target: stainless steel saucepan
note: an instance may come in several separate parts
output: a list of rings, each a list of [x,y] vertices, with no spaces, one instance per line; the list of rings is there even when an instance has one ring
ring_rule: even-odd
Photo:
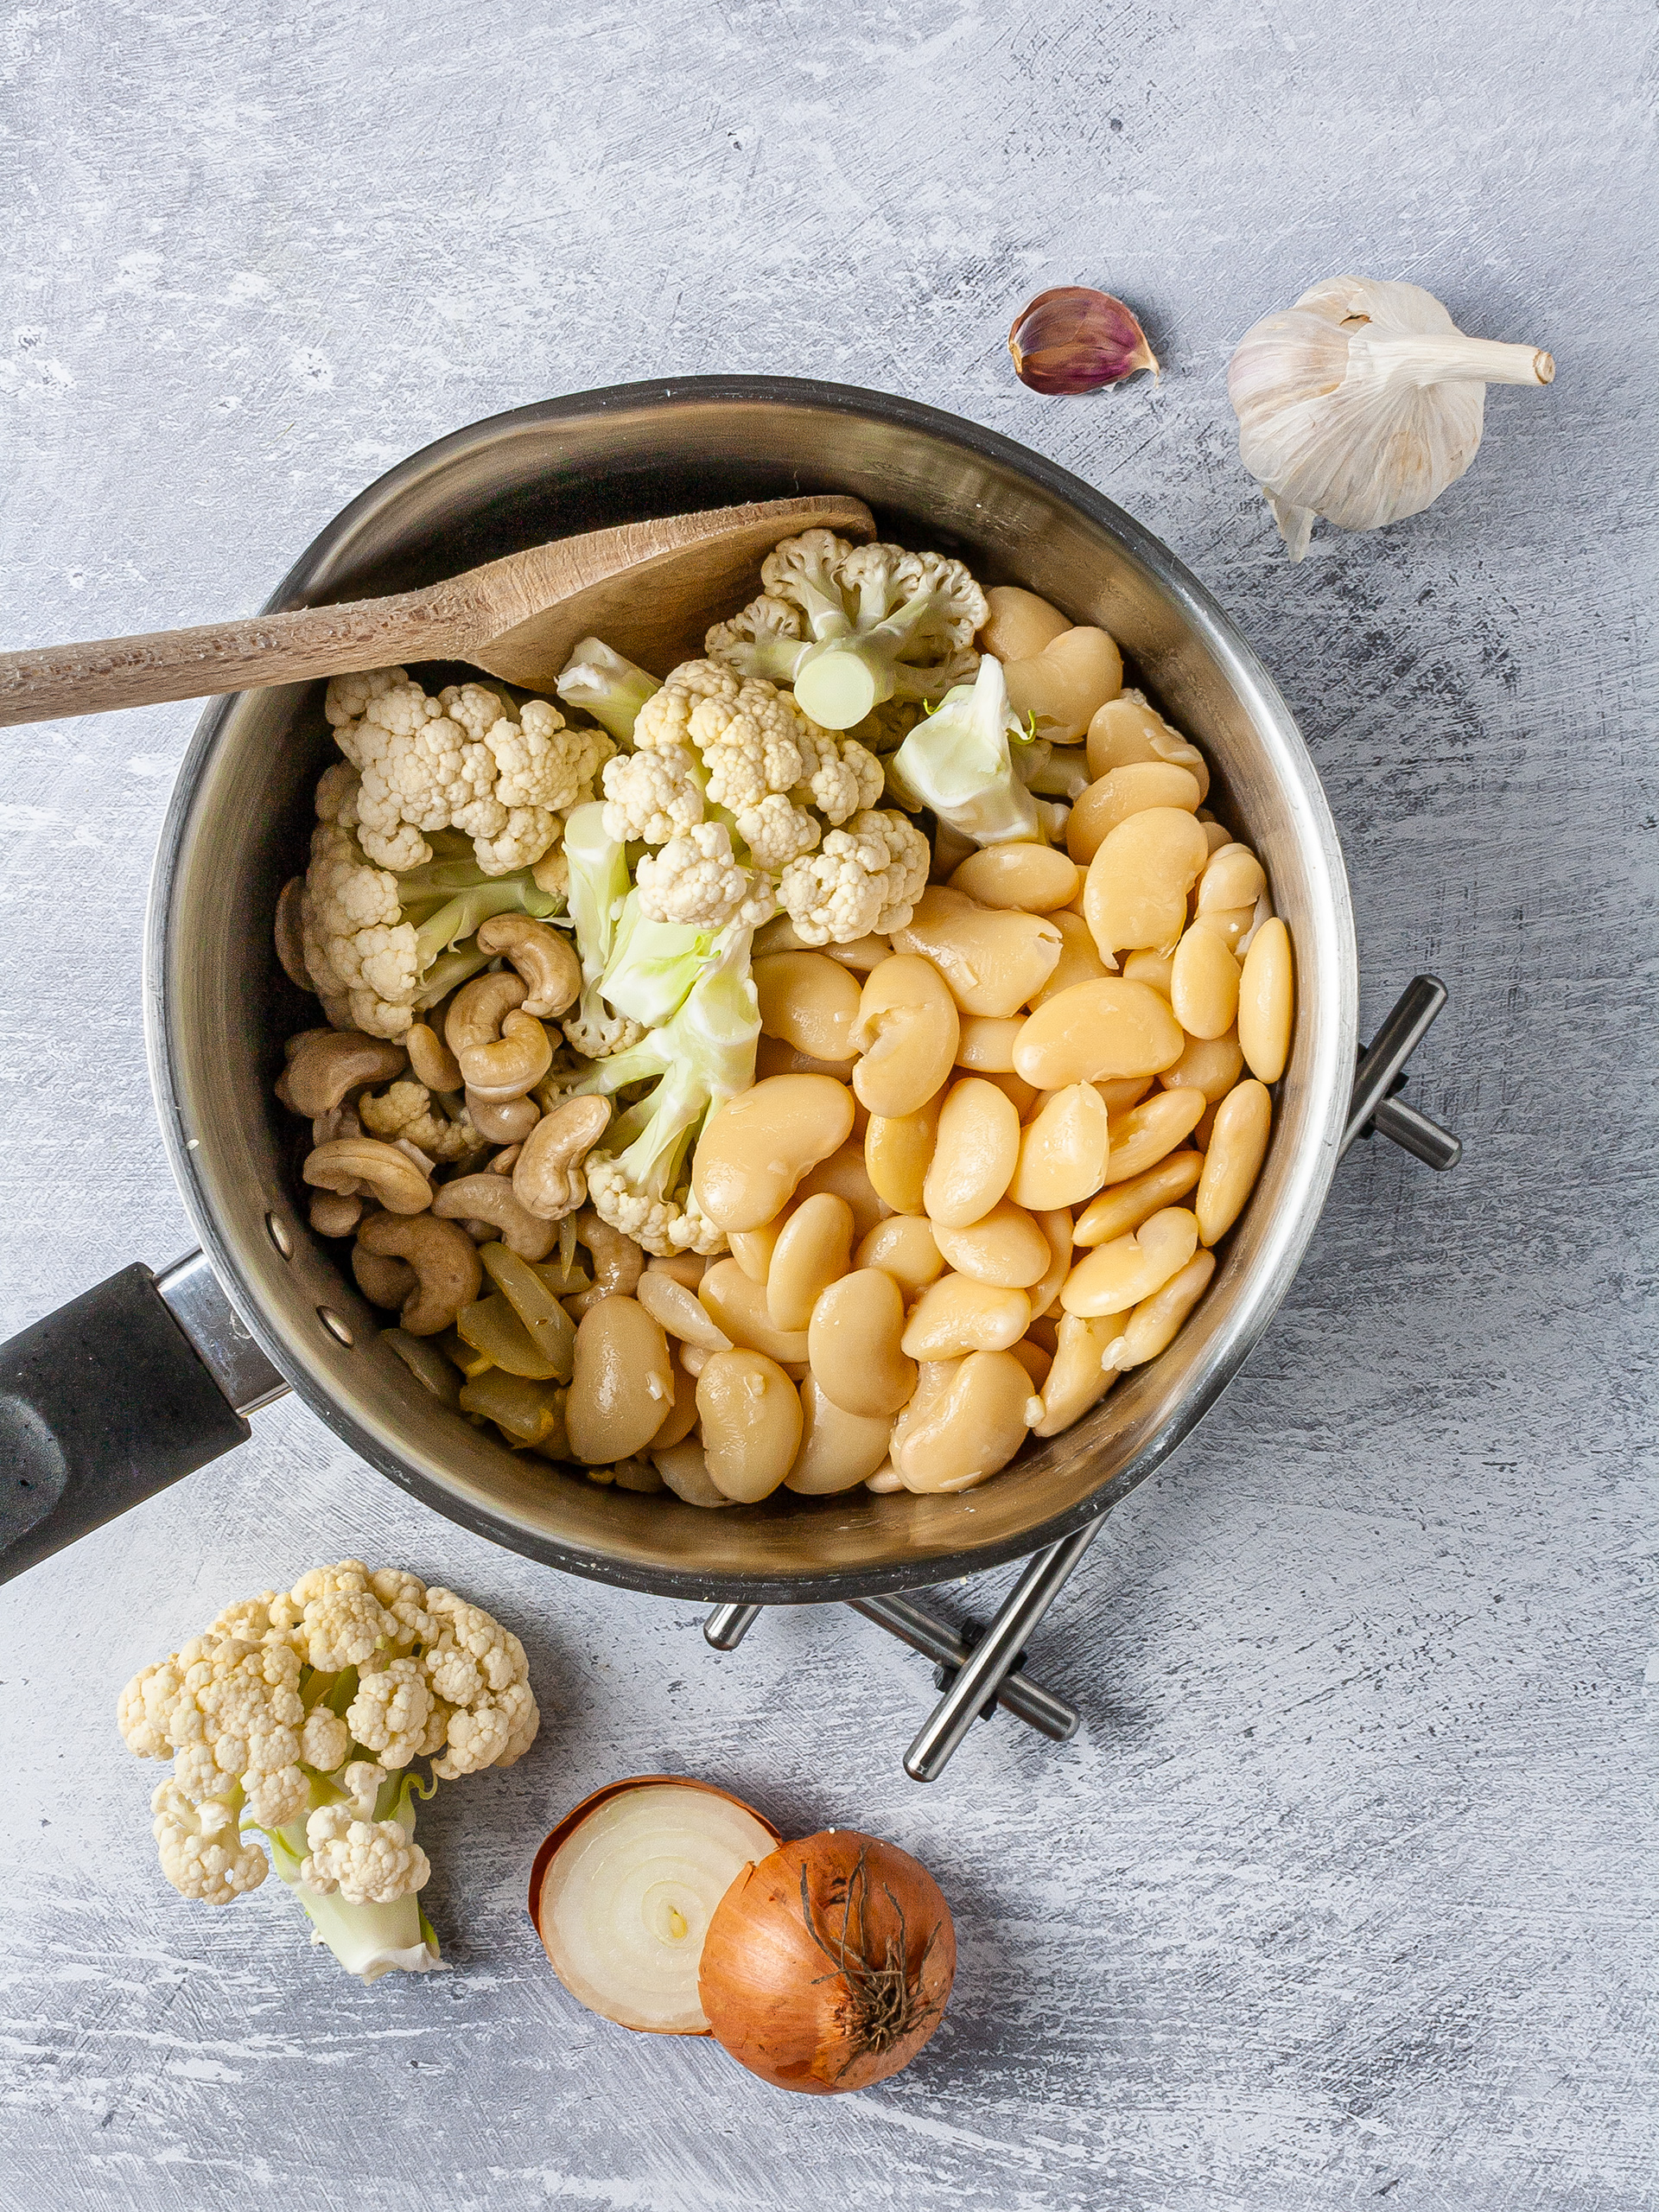
[[[0,1348],[0,1576],[28,1566],[242,1440],[246,1414],[289,1386],[366,1460],[440,1511],[518,1551],[588,1576],[642,1590],[753,1605],[861,1597],[938,1581],[1029,1553],[1082,1529],[1158,1466],[1225,1388],[1284,1297],[1319,1215],[1349,1121],[1356,1060],[1357,955],[1343,856],[1313,764],[1272,680],[1209,594],[1145,529],[1074,477],[1001,437],[912,402],[807,380],[718,377],[610,389],[532,406],[461,430],[397,467],[327,525],[271,599],[270,611],[415,588],[534,542],[617,522],[780,495],[846,492],[870,504],[885,536],[961,554],[983,582],[1019,582],[1120,639],[1135,676],[1212,763],[1211,807],[1259,852],[1295,946],[1299,1016],[1265,1171],[1207,1294],[1173,1345],[1065,1435],[1028,1447],[1014,1469],[963,1497],[852,1494],[713,1513],[589,1483],[493,1441],[437,1405],[387,1348],[336,1247],[309,1233],[294,1169],[294,1124],[271,1096],[284,1036],[317,1018],[276,966],[270,925],[279,886],[303,865],[314,783],[334,753],[316,685],[219,699],[202,718],[181,774],[156,862],[148,938],[145,1012],[157,1111],[202,1253],[158,1277],[134,1266]]]

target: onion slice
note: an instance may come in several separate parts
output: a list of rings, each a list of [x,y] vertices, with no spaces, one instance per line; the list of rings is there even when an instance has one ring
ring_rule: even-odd
[[[779,1832],[742,1801],[710,1785],[683,1777],[652,1775],[612,1783],[575,1807],[543,1840],[532,1866],[528,1909],[550,1959],[565,1987],[586,2007],[631,2030],[693,2036],[710,2031],[697,1989],[704,1938],[716,1907],[737,1876],[753,1861],[767,1858],[781,1841]]]

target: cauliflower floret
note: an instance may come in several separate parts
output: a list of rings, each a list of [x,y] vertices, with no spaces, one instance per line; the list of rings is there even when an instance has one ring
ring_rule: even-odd
[[[529,701],[515,720],[506,695],[475,683],[449,687],[432,699],[401,668],[334,678],[324,707],[341,750],[362,777],[356,802],[358,840],[366,858],[397,873],[422,865],[433,856],[423,834],[454,826],[471,836],[479,866],[488,875],[505,874],[533,863],[547,852],[558,830],[557,815],[590,795],[592,781],[613,747],[598,729],[569,729],[558,710],[545,700]]]
[[[633,726],[633,745],[640,752],[691,747],[690,721],[696,707],[704,700],[735,701],[741,687],[738,677],[714,659],[688,661],[675,668],[663,684],[639,709]]]
[[[454,1713],[448,1722],[447,1751],[433,1761],[433,1774],[448,1780],[491,1766],[509,1766],[530,1747],[538,1727],[538,1717],[528,1686],[518,1681],[506,1687],[495,1697],[480,1701],[466,1710]]]
[[[703,1215],[692,1192],[681,1203],[672,1198],[658,1198],[633,1188],[615,1156],[596,1150],[589,1153],[584,1164],[589,1202],[601,1217],[633,1239],[652,1255],[664,1258],[680,1251],[713,1257],[728,1250],[727,1236]]]
[[[372,1821],[358,1818],[350,1804],[334,1804],[315,1810],[307,1823],[306,1840],[310,1849],[301,1867],[300,1883],[321,1895],[337,1891],[350,1904],[387,1904],[420,1891],[429,1878],[430,1868],[427,1856],[395,1821]]]
[[[751,678],[741,685],[735,697],[708,697],[700,701],[690,717],[689,733],[708,770],[707,797],[711,803],[734,810],[755,804],[770,793],[788,793],[805,780],[816,761],[816,730],[789,696],[770,683]]]
[[[575,1051],[588,1058],[596,1060],[615,1055],[641,1040],[646,1033],[644,1025],[628,1016],[614,1014],[594,994],[590,1005],[582,1004],[561,1022],[563,1034]]]
[[[649,918],[716,929],[734,922],[744,927],[756,927],[776,910],[776,899],[771,881],[753,876],[734,857],[729,832],[721,823],[704,823],[678,835],[639,862],[635,876],[642,911]]]
[[[308,1713],[301,1732],[301,1758],[303,1763],[321,1772],[332,1773],[346,1758],[352,1742],[351,1732],[345,1721],[329,1709],[320,1707]]]
[[[744,842],[756,867],[775,875],[791,861],[817,847],[823,831],[819,821],[781,794],[769,794],[756,804],[741,807],[734,814],[738,834]]]
[[[400,1037],[413,1020],[412,1001],[418,987],[418,951],[416,929],[404,919],[394,876],[365,862],[348,829],[326,819],[314,831],[301,905],[302,943],[307,969],[325,1004],[344,1002],[352,1024],[369,1035]]]
[[[162,1872],[183,1897],[221,1905],[260,1885],[268,1872],[267,1860],[257,1845],[239,1836],[233,1808],[222,1799],[210,1800],[198,1808],[170,1781],[159,1785],[152,1796],[153,1829]]]
[[[832,826],[839,826],[858,811],[873,808],[882,795],[885,778],[881,762],[861,743],[849,737],[842,737],[807,722],[816,759],[806,774],[804,791],[795,795],[803,804],[808,794]]]
[[[848,829],[831,830],[818,853],[791,863],[779,879],[779,899],[804,944],[849,943],[868,932],[885,934],[907,923],[926,883],[931,855],[926,838],[899,813],[868,810],[855,817]]]
[[[468,1704],[486,1689],[493,1694],[527,1679],[528,1662],[520,1639],[490,1614],[442,1587],[435,1586],[427,1592],[427,1610],[439,1624],[437,1645],[427,1660],[429,1675],[438,1695],[454,1704]]]
[[[386,1769],[377,1763],[356,1759],[344,1767],[334,1779],[354,1808],[358,1818],[367,1821],[372,1819],[380,1788],[388,1777]]]
[[[334,1672],[349,1666],[362,1666],[373,1657],[378,1647],[391,1643],[397,1637],[397,1624],[372,1592],[341,1591],[309,1598],[304,1605],[303,1617],[308,1664],[322,1672]]]
[[[604,828],[607,836],[622,843],[639,840],[658,846],[702,822],[704,802],[695,756],[686,747],[675,745],[615,758],[606,764],[603,777],[605,797]]]
[[[385,1669],[360,1675],[358,1691],[345,1716],[354,1740],[376,1754],[385,1767],[395,1770],[405,1767],[422,1748],[433,1707],[432,1693],[420,1663],[410,1657],[394,1659]]]
[[[269,1771],[251,1773],[245,1777],[247,1809],[255,1825],[265,1829],[277,1829],[288,1825],[302,1815],[309,1802],[309,1785],[298,1764],[291,1763]]]
[[[485,1143],[465,1109],[454,1122],[432,1108],[432,1095],[427,1086],[410,1079],[399,1079],[381,1093],[365,1093],[359,1101],[358,1112],[365,1130],[388,1141],[407,1141],[434,1160],[454,1161],[483,1148]]]

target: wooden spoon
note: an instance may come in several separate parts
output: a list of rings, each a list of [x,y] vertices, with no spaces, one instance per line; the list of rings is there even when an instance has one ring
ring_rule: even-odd
[[[549,691],[577,640],[593,632],[657,675],[701,650],[704,630],[755,589],[758,563],[783,538],[817,526],[865,539],[874,536],[874,517],[859,500],[835,495],[743,505],[634,523],[546,543],[417,591],[168,632],[0,655],[0,726],[287,683],[407,662],[461,659],[524,689]]]

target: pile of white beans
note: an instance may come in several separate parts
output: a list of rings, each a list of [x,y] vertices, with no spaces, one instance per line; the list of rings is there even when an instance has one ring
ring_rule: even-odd
[[[314,1203],[314,1226],[357,1236],[353,1264],[365,1296],[403,1314],[387,1340],[430,1389],[505,1440],[601,1481],[712,1508],[793,1493],[965,1491],[1009,1465],[1028,1436],[1054,1437],[1170,1344],[1202,1295],[1262,1167],[1293,1031],[1292,946],[1256,856],[1205,810],[1206,762],[1138,693],[1119,691],[1087,717],[1088,785],[1069,814],[1065,849],[1013,842],[969,852],[890,938],[808,950],[782,918],[756,935],[753,969],[763,1026],[755,1084],[714,1113],[697,1143],[691,1179],[699,1206],[728,1239],[726,1256],[652,1258],[563,1191],[607,1117],[596,1102],[518,1097],[493,1109],[469,1058],[518,1048],[505,1025],[530,1028],[571,994],[574,976],[553,984],[545,925],[522,925],[501,950],[512,965],[464,988],[441,1036],[417,1024],[407,1061],[437,1096],[462,1080],[474,1122],[505,1145],[486,1166],[404,1200],[359,1180]],[[283,1095],[300,1112],[324,1096],[349,1116],[353,1084],[403,1065],[404,1048],[319,1033],[296,1041]],[[1052,637],[1061,618],[1025,593],[999,592],[998,623]]]

